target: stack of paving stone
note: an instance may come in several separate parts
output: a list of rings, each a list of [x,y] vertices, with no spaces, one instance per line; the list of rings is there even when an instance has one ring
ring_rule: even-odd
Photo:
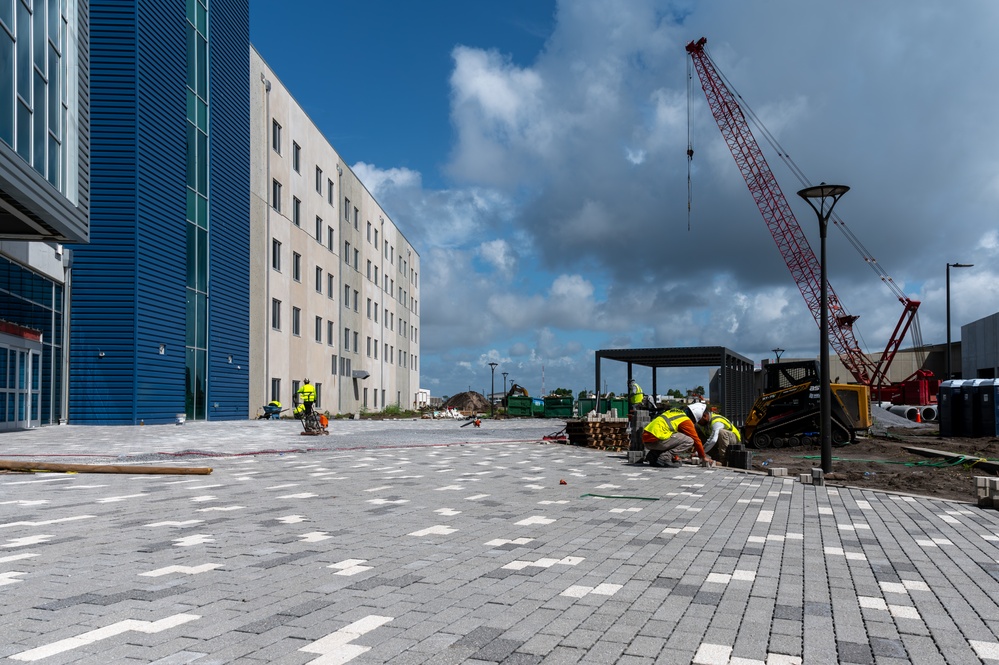
[[[746,449],[745,445],[741,444],[730,445],[727,451],[727,466],[734,468],[747,470],[752,469],[752,464],[753,452]]]
[[[975,477],[978,506],[982,508],[999,508],[999,478],[984,476],[977,476]]]
[[[630,442],[627,418],[614,418],[603,415],[593,415],[584,419],[567,421],[566,426],[566,433],[571,445],[593,448],[611,451],[622,451],[630,449]]]

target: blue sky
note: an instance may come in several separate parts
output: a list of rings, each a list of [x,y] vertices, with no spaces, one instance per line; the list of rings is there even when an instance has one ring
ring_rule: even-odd
[[[959,325],[999,311],[997,210],[999,206],[999,125],[993,119],[999,91],[991,82],[999,62],[999,5],[989,0],[844,1],[836,7],[796,0],[607,1],[479,0],[413,2],[304,0],[280,3],[251,0],[251,42],[420,252],[422,264],[422,383],[436,395],[489,389],[489,362],[531,391],[593,388],[595,349],[621,347],[726,346],[758,362],[780,346],[788,358],[818,354],[818,331],[712,119],[695,76],[688,118],[686,42],[706,35],[712,58],[811,180],[851,185],[836,210],[908,296],[922,301],[920,321],[924,342],[945,342],[945,266],[950,261],[976,264],[951,273],[953,336],[959,338]],[[881,351],[897,321],[902,307],[841,234],[829,231],[830,282],[849,312],[860,316],[857,331],[867,351]],[[659,391],[708,384],[708,368],[660,371]],[[816,254],[819,247],[814,213],[801,201],[789,201]],[[766,156],[789,200],[800,186],[774,154]],[[603,366],[609,390],[624,391],[624,368]],[[687,132],[696,150],[691,170],[693,197],[687,217]]]

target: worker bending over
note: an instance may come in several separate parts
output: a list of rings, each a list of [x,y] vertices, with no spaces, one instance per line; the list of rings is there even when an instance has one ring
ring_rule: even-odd
[[[730,446],[741,443],[741,436],[738,428],[723,416],[706,409],[697,423],[707,429],[709,433],[703,445],[706,452],[711,454],[714,459],[718,460],[723,464],[727,464],[727,453]]]
[[[703,445],[693,422],[700,420],[705,408],[705,404],[697,403],[681,409],[670,409],[653,419],[645,428],[642,436],[644,445],[647,451],[645,459],[650,465],[671,468],[679,467],[679,454],[693,450],[700,459],[707,460]]]

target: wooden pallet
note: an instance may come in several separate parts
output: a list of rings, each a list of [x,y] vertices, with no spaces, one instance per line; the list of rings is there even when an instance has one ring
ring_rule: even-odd
[[[628,419],[613,419],[597,420],[592,420],[568,421],[566,425],[566,433],[571,445],[593,448],[611,451],[622,451],[630,448],[630,438],[628,432]]]

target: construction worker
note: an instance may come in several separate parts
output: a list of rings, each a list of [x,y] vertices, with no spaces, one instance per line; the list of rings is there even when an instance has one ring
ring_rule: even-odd
[[[682,409],[670,409],[653,419],[645,428],[642,434],[643,443],[647,451],[645,459],[651,466],[659,466],[673,468],[680,466],[678,454],[693,449],[700,459],[708,460],[694,423],[702,417],[705,407],[704,403],[694,403]]]
[[[727,453],[729,446],[741,443],[741,436],[738,428],[723,416],[706,409],[698,422],[699,425],[707,429],[709,433],[703,445],[706,452],[710,453],[713,458],[725,464],[727,459]]]
[[[633,379],[629,381],[630,401],[630,411],[640,407],[651,411],[656,411],[655,405],[651,398],[647,398],[639,384]]]
[[[303,411],[303,415],[312,413],[313,407],[316,397],[316,392],[314,386],[311,385],[309,378],[305,378],[302,386],[298,389],[297,394],[300,405],[304,407]]]

